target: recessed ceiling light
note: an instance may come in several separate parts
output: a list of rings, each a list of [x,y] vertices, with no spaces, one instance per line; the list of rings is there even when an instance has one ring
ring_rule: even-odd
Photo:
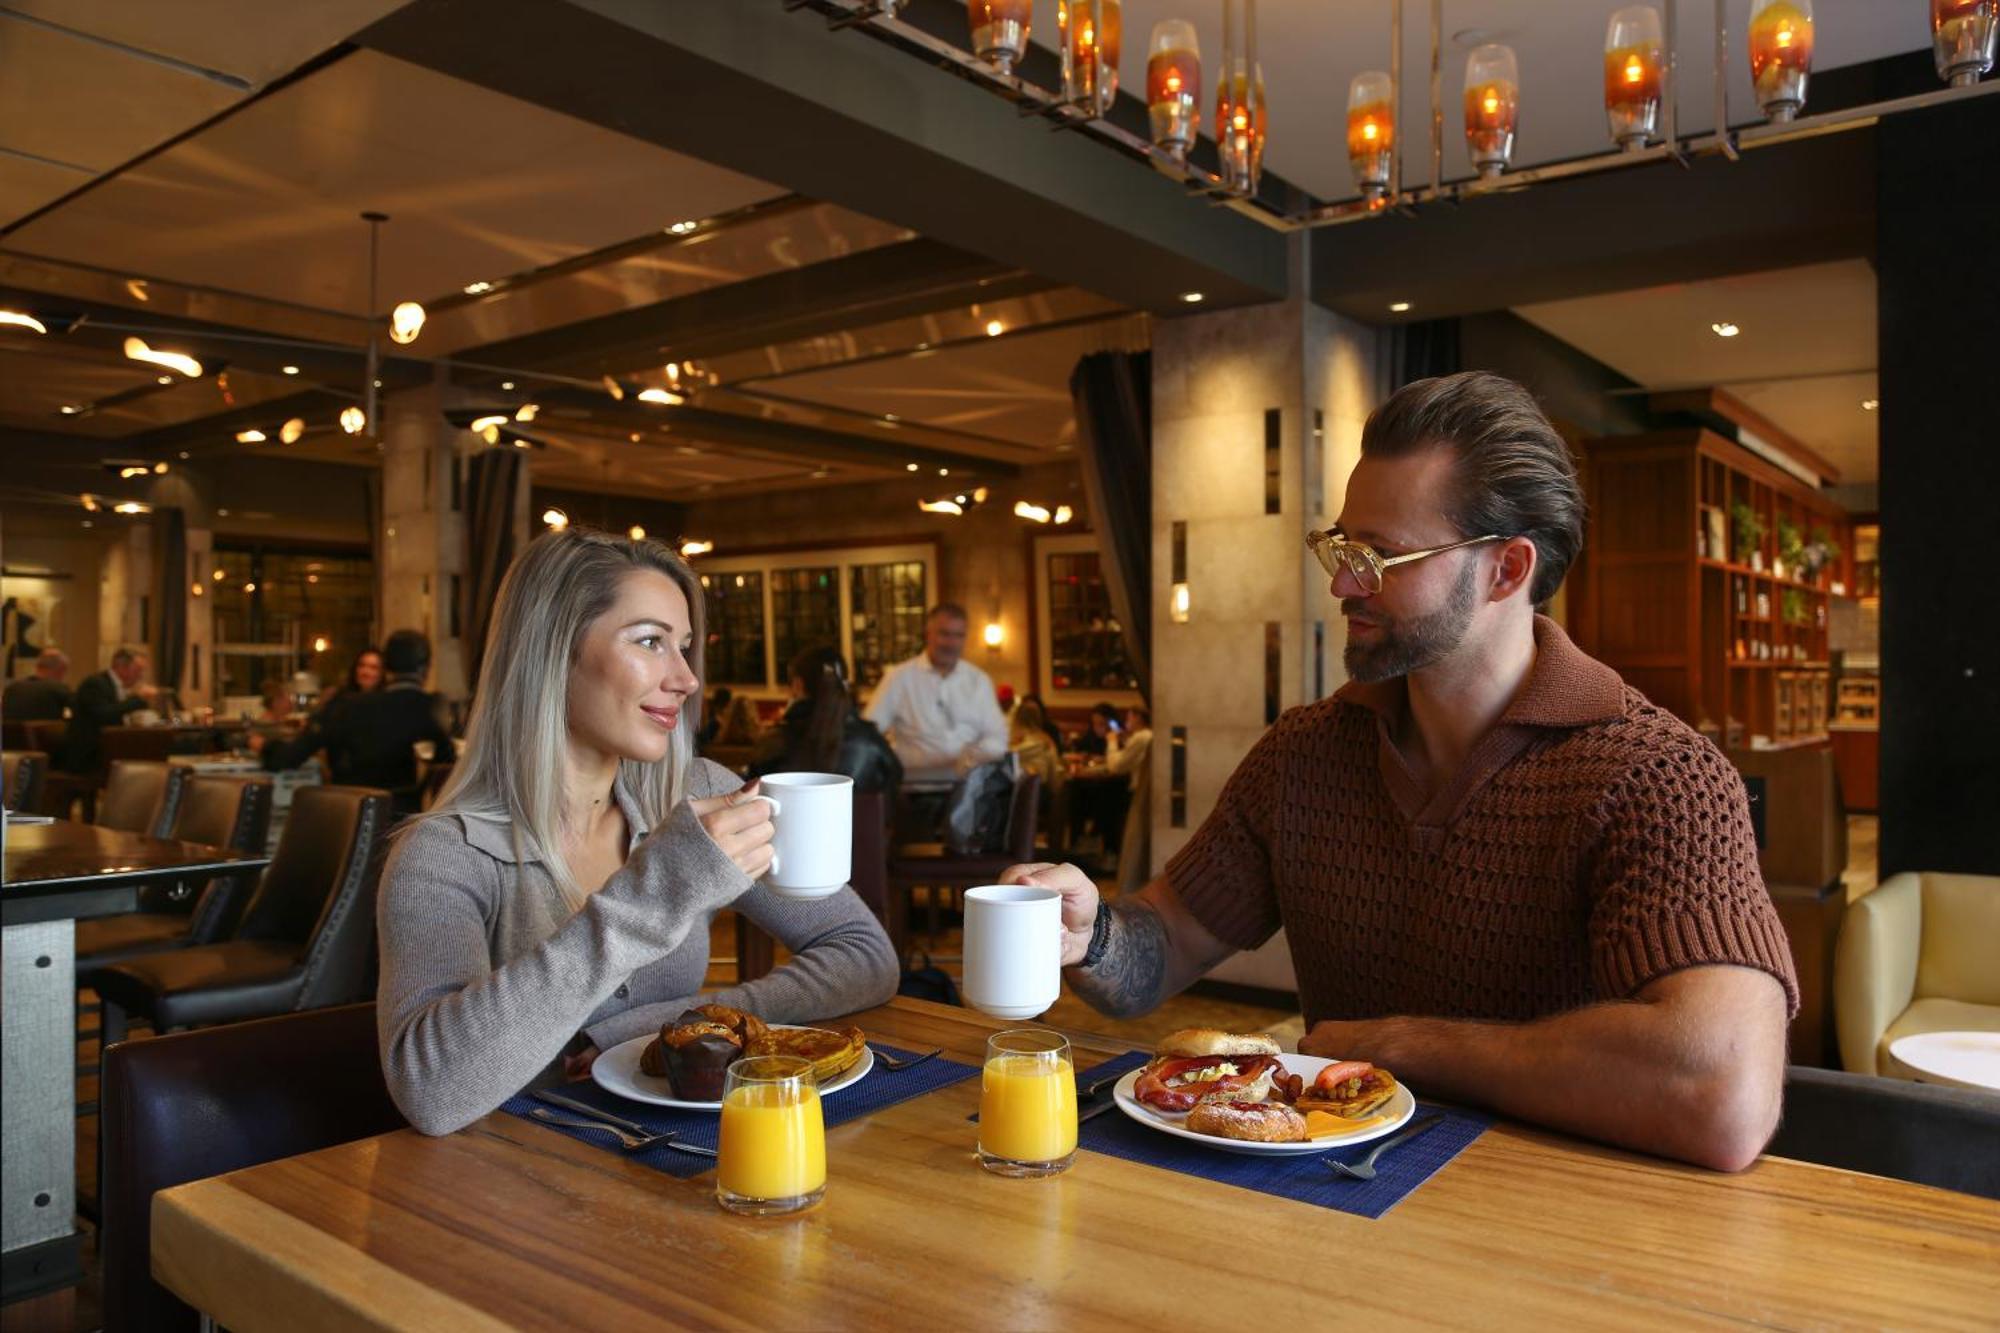
[[[73,415],[78,413],[82,410],[79,406],[71,404],[64,404],[59,409],[60,413],[64,415]]]
[[[1403,313],[1409,311],[1412,307],[1410,302],[1406,301],[1398,301],[1389,304],[1388,308],[1391,313]]]
[[[174,383],[173,377],[164,375],[157,377],[156,383],[162,386],[168,386]]]
[[[1879,405],[1879,399],[1875,398],[1866,398],[1861,401],[1861,408],[1865,411],[1873,411],[1878,409]]]
[[[512,391],[515,387],[515,382],[510,380],[501,382],[500,388],[504,391]]]
[[[1197,291],[1188,291],[1180,294],[1180,300],[1189,304],[1197,304],[1204,300],[1204,293]]]
[[[481,280],[466,285],[463,289],[465,294],[476,296],[493,290],[493,283]]]
[[[1005,332],[1006,327],[1003,322],[997,319],[987,321],[985,325],[985,333],[989,336],[998,336]]]
[[[906,464],[906,471],[915,472],[919,470],[919,465],[914,462]]]
[[[1711,323],[1711,329],[1716,336],[1727,338],[1736,337],[1740,332],[1739,326],[1731,322],[1724,321]]]
[[[692,220],[684,220],[669,225],[666,229],[671,235],[686,235],[698,229],[699,222]]]
[[[184,461],[189,459],[191,455],[189,451],[179,451],[178,458]]]
[[[298,366],[289,364],[281,367],[281,373],[288,376],[294,376],[299,375],[300,371]]]

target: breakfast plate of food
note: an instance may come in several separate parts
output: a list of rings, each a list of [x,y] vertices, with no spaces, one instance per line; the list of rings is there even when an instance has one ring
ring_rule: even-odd
[[[639,1036],[602,1052],[590,1067],[591,1078],[603,1089],[634,1100],[678,1109],[719,1110],[727,1066],[746,1056],[789,1055],[812,1061],[820,1094],[834,1093],[859,1081],[873,1068],[874,1059],[861,1030],[850,1026],[836,1029],[766,1023],[752,1015],[721,1005],[703,1005],[687,1011],[656,1034]]]
[[[1283,1052],[1271,1038],[1257,1034],[1232,1034],[1209,1029],[1185,1029],[1163,1038],[1149,1064],[1126,1074],[1112,1089],[1116,1104],[1129,1118],[1162,1132],[1224,1150],[1251,1155],[1309,1154],[1381,1137],[1403,1126],[1415,1112],[1415,1095],[1386,1070],[1359,1060],[1336,1060]]]

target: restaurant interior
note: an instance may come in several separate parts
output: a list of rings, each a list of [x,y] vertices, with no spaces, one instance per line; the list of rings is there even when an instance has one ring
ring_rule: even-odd
[[[0,8],[0,671],[5,684],[5,1286],[0,1328],[838,1326],[922,1316],[1005,1328],[1166,1318],[1193,1265],[1226,1265],[1195,1236],[1142,1243],[1163,1215],[1351,1256],[1366,1296],[1324,1271],[1273,1277],[1280,1309],[1353,1299],[1388,1322],[1991,1326],[2000,1300],[2000,631],[1990,584],[2000,191],[1997,0],[1670,0],[1622,9],[1572,0],[325,0],[9,1]],[[1112,904],[1166,872],[1268,730],[1349,683],[1342,599],[1303,543],[1338,522],[1369,414],[1410,382],[1477,369],[1526,385],[1573,456],[1589,514],[1583,550],[1545,612],[1579,647],[1718,748],[1743,781],[1759,867],[1797,977],[1778,1136],[1748,1171],[1711,1173],[1477,1110],[1449,1111],[1428,1165],[1366,1208],[1232,1176],[1205,1147],[1168,1159],[1085,1124],[1073,1171],[1035,1183],[973,1161],[980,1062],[1007,1023],[978,1013],[973,891],[1021,862],[1074,863]],[[858,711],[953,622],[1009,736],[993,765],[854,797],[850,885],[896,953],[900,997],[859,1015],[871,1073],[883,1102],[849,1126],[826,1103],[825,1200],[794,1221],[737,1217],[704,1162],[534,1125],[512,1101],[443,1139],[409,1128],[384,1090],[377,1048],[377,888],[392,826],[452,795],[509,568],[543,533],[594,531],[673,549],[698,578],[705,626],[688,743],[738,777],[772,771],[806,653],[832,649]],[[1305,1038],[1298,959],[1282,928],[1147,1012],[1108,1016],[1073,984],[1030,1012],[1080,1070],[1198,1029]],[[320,729],[383,674],[429,691],[438,738],[402,747],[393,783],[343,777]],[[795,956],[778,929],[724,908],[709,923],[705,991],[754,984]]]

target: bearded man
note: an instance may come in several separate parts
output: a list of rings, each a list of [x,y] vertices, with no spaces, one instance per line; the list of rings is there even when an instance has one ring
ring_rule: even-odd
[[[1196,835],[1142,891],[1104,906],[1092,882],[1073,866],[1015,866],[1002,878],[1061,889],[1069,985],[1104,1013],[1143,1014],[1229,956],[1286,931],[1308,1027],[1302,1053],[1373,1061],[1426,1094],[1726,1171],[1751,1163],[1778,1123],[1788,1018],[1799,1003],[1789,948],[1760,873],[1743,782],[1715,746],[1581,651],[1542,611],[1583,542],[1583,502],[1568,450],[1524,387],[1478,371],[1410,383],[1369,417],[1339,524],[1309,537],[1347,621],[1347,684],[1330,698],[1285,713],[1238,767]]]

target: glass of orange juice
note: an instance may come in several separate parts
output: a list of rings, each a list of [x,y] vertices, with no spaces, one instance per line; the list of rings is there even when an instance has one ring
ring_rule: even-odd
[[[981,1165],[999,1174],[1018,1177],[1048,1176],[1067,1170],[1074,1160],[1078,1135],[1078,1116],[1074,1070],[1069,1042],[1059,1034],[1041,1029],[1014,1029],[990,1036],[983,1073],[978,1149]]]
[[[727,1068],[720,1118],[717,1200],[725,1209],[746,1215],[765,1216],[786,1214],[812,1207],[823,1197],[826,1179],[824,1120],[810,1061],[790,1056],[752,1056],[737,1060]]]

